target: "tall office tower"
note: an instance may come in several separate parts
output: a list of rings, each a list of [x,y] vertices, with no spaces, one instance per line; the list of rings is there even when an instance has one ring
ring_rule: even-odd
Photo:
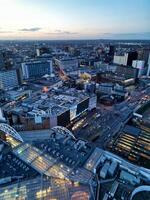
[[[143,75],[145,74],[145,66],[144,68],[145,64],[145,61],[141,60],[133,60],[132,65],[133,67],[138,69],[138,78],[139,78]]]
[[[36,54],[39,58],[40,54],[40,49],[38,49],[40,48],[36,49]]]
[[[0,124],[2,122],[6,122],[6,120],[3,113],[2,109],[0,107]]]
[[[129,52],[128,55],[127,64],[128,66],[132,66],[132,64],[133,60],[137,60],[138,56],[138,54],[135,50],[135,52]]]
[[[114,56],[115,50],[115,46],[111,45],[109,47],[109,54],[110,56]]]
[[[143,50],[139,50],[138,53],[138,60],[144,60],[145,62],[145,66],[147,66],[150,52],[150,49],[141,49]]]
[[[0,71],[0,89],[4,89],[5,90],[11,88],[13,88],[19,85],[18,81],[18,77],[17,72],[14,68],[13,70],[9,70],[5,71],[7,70],[3,71]]]
[[[20,67],[16,69],[17,76],[19,85],[23,83],[23,79],[22,70]]]
[[[43,76],[47,74],[50,75],[52,74],[52,61],[50,60],[46,61],[38,61],[30,62],[22,63],[22,68],[23,78],[26,79],[31,79],[29,78],[35,79]]]
[[[126,54],[121,55],[123,54],[119,55],[121,54],[117,55],[119,54],[114,55],[113,63],[115,64],[122,65],[126,66],[128,61],[128,53],[124,53]]]
[[[0,71],[2,68],[3,70],[5,66],[4,59],[2,52],[0,52]]]
[[[114,55],[114,60],[112,61],[116,64],[127,66],[132,66],[132,64],[133,60],[137,60],[138,54],[137,52],[127,52],[129,53],[124,53],[124,55]]]
[[[147,76],[150,76],[150,52],[149,54],[148,63]]]

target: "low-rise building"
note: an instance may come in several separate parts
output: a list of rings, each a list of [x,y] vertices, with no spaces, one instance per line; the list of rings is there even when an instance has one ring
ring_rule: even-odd
[[[93,95],[84,94],[80,92],[75,89],[72,88],[67,90],[54,90],[54,92],[46,92],[48,93],[39,92],[31,95],[31,97],[25,99],[20,102],[17,103],[15,107],[14,106],[6,105],[4,106],[4,110],[7,116],[9,116],[8,119],[10,125],[15,126],[16,130],[18,128],[17,124],[18,125],[24,130],[41,129],[45,129],[56,126],[63,126],[65,127],[85,112],[91,111],[92,109],[96,108],[97,100],[96,95],[92,94]],[[54,93],[56,92],[57,94]]]
[[[73,71],[78,69],[78,60],[75,58],[63,58],[61,59],[55,59],[56,64],[58,65],[60,69],[62,69],[66,71]]]

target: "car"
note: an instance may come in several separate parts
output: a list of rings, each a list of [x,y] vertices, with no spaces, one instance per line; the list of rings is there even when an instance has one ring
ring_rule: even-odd
[[[84,128],[88,126],[88,123],[85,123],[82,128]]]

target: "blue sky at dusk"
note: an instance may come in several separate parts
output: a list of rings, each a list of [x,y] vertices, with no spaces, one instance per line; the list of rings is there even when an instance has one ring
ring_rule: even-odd
[[[150,0],[0,0],[0,39],[102,39],[106,38],[111,39],[150,39]]]

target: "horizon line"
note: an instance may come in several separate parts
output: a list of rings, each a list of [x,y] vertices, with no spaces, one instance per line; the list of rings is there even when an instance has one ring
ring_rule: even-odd
[[[86,40],[84,41],[89,40],[109,40],[122,41],[123,40],[132,41],[130,40],[135,41],[139,41],[137,40],[146,41],[150,41],[150,37],[149,39],[139,39],[141,38],[137,39],[124,39],[126,38],[120,39],[110,39],[106,38],[108,39],[103,38],[103,39],[98,38],[94,39],[91,38],[87,39],[88,38],[84,39],[22,39],[18,38],[16,39],[0,39],[0,41],[81,41]]]

